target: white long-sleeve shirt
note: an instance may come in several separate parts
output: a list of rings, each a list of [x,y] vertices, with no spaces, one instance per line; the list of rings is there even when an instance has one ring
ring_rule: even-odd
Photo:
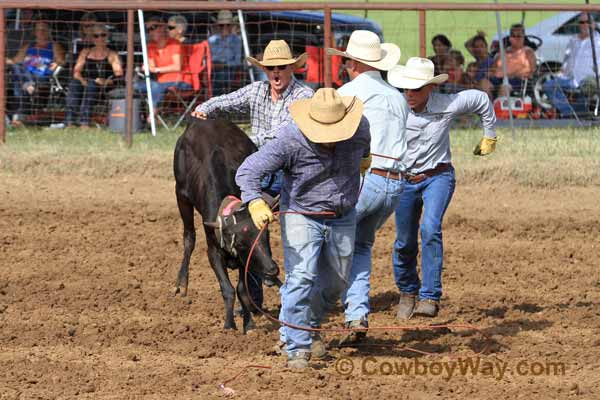
[[[452,94],[443,94],[435,92],[431,93],[424,111],[416,114],[412,109],[408,116],[406,128],[407,140],[407,151],[403,161],[409,173],[416,174],[435,168],[439,163],[451,163],[450,136],[450,125],[456,117],[463,114],[472,113],[478,114],[483,124],[484,136],[491,138],[496,138],[495,126],[496,117],[490,100],[486,93],[478,90],[467,90]]]
[[[563,77],[572,80],[572,84],[576,87],[580,86],[581,82],[587,78],[594,76],[594,68],[591,41],[589,37],[582,39],[578,35],[569,41],[565,55],[565,58],[561,70]],[[596,51],[596,59],[600,67],[600,34],[594,33],[594,40]]]
[[[338,89],[338,93],[342,96],[357,96],[364,104],[363,113],[370,125],[372,162],[371,167],[396,172],[405,170],[402,160],[406,151],[406,138],[405,129],[409,108],[404,96],[396,89],[383,80],[379,71],[367,71],[362,73],[355,78]],[[377,154],[395,158],[396,160],[378,157]]]

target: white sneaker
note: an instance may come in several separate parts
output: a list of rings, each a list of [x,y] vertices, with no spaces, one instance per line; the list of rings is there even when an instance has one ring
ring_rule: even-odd
[[[49,128],[52,129],[63,129],[67,126],[63,123],[52,123],[54,124],[50,124]]]

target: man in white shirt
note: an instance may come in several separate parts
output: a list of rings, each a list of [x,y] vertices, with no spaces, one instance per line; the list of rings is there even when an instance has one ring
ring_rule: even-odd
[[[441,279],[443,262],[442,220],[453,194],[455,186],[454,170],[451,163],[450,140],[450,126],[455,118],[463,114],[477,113],[482,121],[484,134],[474,151],[475,155],[487,155],[495,150],[496,135],[494,126],[496,119],[489,97],[480,90],[468,90],[453,94],[444,94],[433,92],[435,86],[447,80],[448,74],[434,75],[434,63],[428,59],[415,57],[408,60],[406,66],[397,66],[388,72],[388,82],[392,85],[403,89],[410,109],[406,125],[407,150],[402,160],[406,169],[404,190],[395,212],[397,234],[394,246],[393,261],[396,284],[400,291],[400,299],[397,319],[407,319],[414,315],[433,317],[437,315],[442,291]],[[421,232],[422,276],[420,281],[417,271],[418,240],[419,228]]]
[[[368,327],[370,276],[372,263],[371,250],[375,240],[375,234],[393,212],[399,201],[403,186],[402,173],[405,168],[400,160],[406,150],[405,124],[409,111],[408,104],[400,92],[383,80],[380,71],[390,69],[398,63],[401,53],[397,45],[390,43],[380,43],[379,37],[373,32],[358,29],[352,33],[345,51],[328,48],[327,54],[342,56],[345,61],[344,66],[351,80],[337,90],[343,96],[355,96],[362,100],[364,107],[363,114],[369,122],[371,135],[371,151],[373,155],[369,171],[365,174],[359,199],[356,206],[357,220],[355,247],[349,283],[344,299],[346,326],[350,328]],[[342,342],[346,343],[357,342],[366,335],[366,331],[356,331],[349,334]]]
[[[551,79],[546,81],[543,86],[544,92],[559,113],[561,117],[570,117],[574,114],[585,113],[589,111],[586,95],[576,94],[572,103],[570,103],[565,93],[580,89],[584,83],[595,79],[593,56],[590,35],[590,23],[587,12],[582,12],[579,17],[579,34],[570,40],[561,69],[560,73]],[[600,36],[595,31],[595,23],[592,21],[593,38],[596,50],[597,63],[600,64]],[[595,81],[592,84],[595,89]]]

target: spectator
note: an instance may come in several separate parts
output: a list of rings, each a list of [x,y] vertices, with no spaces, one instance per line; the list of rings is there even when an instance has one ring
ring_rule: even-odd
[[[148,52],[149,72],[156,75],[156,80],[151,80],[151,94],[153,105],[157,108],[164,96],[164,93],[170,88],[176,88],[186,90],[192,89],[191,84],[184,79],[183,66],[184,53],[182,44],[177,40],[168,37],[166,30],[166,25],[160,17],[155,16],[150,18],[146,24],[150,40],[148,46]],[[136,82],[135,89],[143,93],[146,92],[146,82]]]
[[[575,113],[588,111],[587,97],[583,95],[573,96],[573,100],[570,104],[565,92],[574,91],[590,83],[595,90],[595,77],[592,48],[590,38],[590,24],[587,13],[584,12],[579,15],[579,32],[577,36],[571,39],[567,47],[565,58],[559,73],[551,79],[545,82],[543,88],[545,93],[562,118],[571,116]],[[595,22],[592,20],[592,29],[594,33],[594,40],[596,51],[597,62],[600,66],[600,36],[595,30]]]
[[[36,21],[34,29],[35,42],[24,45],[13,58],[8,58],[5,63],[12,66],[13,72],[13,93],[17,100],[17,108],[13,115],[12,124],[18,126],[22,125],[21,116],[26,110],[24,109],[25,101],[37,91],[41,85],[47,85],[51,76],[58,66],[63,65],[65,61],[65,55],[64,50],[60,44],[52,41],[50,34],[50,28],[48,23],[44,21]]]
[[[66,126],[73,126],[78,112],[80,113],[79,123],[82,128],[88,128],[90,123],[92,106],[98,95],[98,89],[113,85],[115,79],[123,76],[123,71],[119,56],[115,51],[108,49],[107,45],[108,39],[108,32],[105,26],[96,23],[92,29],[92,34],[94,46],[90,48],[85,48],[81,51],[74,68],[73,78],[69,84],[67,99]]]
[[[474,88],[482,90],[486,92],[491,99],[492,96],[493,86],[490,80],[493,75],[493,70],[494,58],[490,53],[488,49],[488,44],[484,32],[480,31],[477,34],[466,42],[465,46],[470,53],[475,59],[477,68],[475,77],[469,83],[470,85],[475,84]]]
[[[72,52],[75,61],[79,59],[79,56],[82,50],[86,48],[90,48],[94,46],[93,29],[98,22],[95,13],[89,12],[83,15],[81,19],[79,24],[79,28],[78,37],[73,40],[73,47]]]
[[[464,82],[464,72],[463,68],[464,64],[464,57],[460,51],[451,49],[448,54],[445,64],[446,71],[448,78],[446,82],[440,86],[440,91],[444,93],[456,93],[466,89]]]
[[[435,69],[435,73],[438,74],[446,73],[446,63],[450,49],[452,48],[452,43],[444,34],[439,34],[434,36],[431,42],[434,50],[435,55],[428,58],[434,63]]]
[[[187,28],[187,22],[186,18],[182,15],[176,15],[170,17],[167,25],[169,37],[173,39],[177,40],[181,43],[185,44],[189,44],[189,40],[185,35]]]
[[[230,92],[230,83],[234,78],[236,72],[241,68],[242,60],[242,43],[240,38],[234,31],[234,19],[232,14],[229,10],[219,11],[217,18],[216,25],[218,26],[219,32],[209,37],[208,40],[211,52],[213,77],[212,76],[213,88],[213,95],[217,96]]]
[[[476,61],[468,64],[464,73],[462,82],[466,87],[473,88],[478,88],[477,76],[479,69],[478,64]]]
[[[525,80],[531,78],[536,68],[536,58],[534,50],[524,44],[525,40],[525,30],[523,24],[513,24],[510,29],[510,36],[509,38],[510,44],[506,52],[506,67],[509,84],[512,89],[519,92],[523,90],[523,85]],[[497,87],[502,84],[503,72],[501,55],[497,54],[495,58],[493,67],[495,72],[491,80],[492,84]],[[502,92],[504,95],[508,96],[510,92],[510,88]]]

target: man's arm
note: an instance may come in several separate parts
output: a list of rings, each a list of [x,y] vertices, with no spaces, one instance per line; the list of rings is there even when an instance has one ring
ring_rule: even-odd
[[[289,145],[289,139],[282,138],[271,141],[262,147],[256,152],[247,157],[237,170],[235,181],[241,190],[241,199],[244,203],[248,203],[256,199],[261,198],[261,182],[264,177],[279,170],[288,165],[289,155],[291,147]]]
[[[486,93],[479,90],[465,90],[457,94],[453,104],[458,114],[474,113],[479,116],[483,126],[484,136],[492,139],[496,138],[496,133],[495,128],[496,118],[491,101],[490,100]]]
[[[192,115],[202,119],[206,119],[213,112],[218,110],[225,111],[247,112],[249,108],[249,102],[252,93],[258,89],[262,82],[255,82],[231,93],[211,98],[197,107]]]

